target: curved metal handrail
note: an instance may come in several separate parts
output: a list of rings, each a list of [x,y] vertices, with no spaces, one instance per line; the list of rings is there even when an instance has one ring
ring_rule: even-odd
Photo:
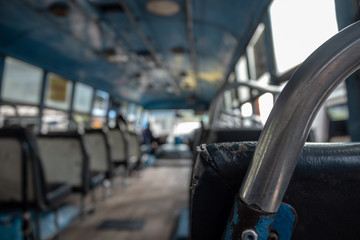
[[[360,21],[341,31],[321,46],[308,58],[305,61],[293,75],[280,95],[270,115],[262,133],[251,164],[249,168],[240,190],[240,198],[249,205],[254,205],[267,212],[276,212],[280,205],[289,183],[314,118],[321,105],[335,88],[339,84],[356,70],[360,68]]]
[[[225,92],[225,91],[230,90],[236,88],[240,86],[244,86],[249,87],[249,88],[258,90],[260,92],[267,93],[267,92],[275,94],[279,94],[281,92],[282,88],[278,86],[273,86],[269,85],[267,86],[263,86],[258,83],[254,80],[250,80],[246,81],[236,82],[227,83],[218,91],[211,104],[209,108],[209,127],[213,127],[214,123],[217,118],[220,111],[222,100],[221,98]]]

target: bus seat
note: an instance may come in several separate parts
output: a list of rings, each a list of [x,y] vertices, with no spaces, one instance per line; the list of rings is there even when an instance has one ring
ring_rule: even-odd
[[[76,131],[72,131],[70,132],[52,132],[47,134],[39,135],[38,140],[40,155],[44,161],[44,166],[47,177],[54,181],[65,181],[72,186],[73,193],[74,192],[80,193],[81,199],[81,211],[83,217],[86,212],[93,212],[95,209],[96,202],[94,190],[98,185],[99,187],[105,178],[105,174],[100,172],[94,172],[90,170],[90,158],[88,149],[84,139],[84,135]],[[91,205],[87,208],[85,208],[85,198],[89,192],[90,193],[91,199]]]
[[[112,165],[110,157],[110,149],[109,144],[105,130],[101,129],[87,129],[84,136],[86,143],[88,147],[90,158],[91,163],[90,164],[90,170],[94,172],[105,173],[107,179],[111,179],[113,174],[112,171]]]
[[[1,164],[0,173],[0,205],[3,205],[4,203],[12,205],[25,204],[24,191],[26,191],[27,199],[29,205],[38,207],[44,209],[55,206],[60,201],[64,199],[69,194],[71,189],[70,186],[63,181],[52,181],[44,174],[42,166],[43,163],[39,157],[37,148],[35,135],[28,129],[17,127],[16,128],[0,129],[0,160]],[[27,177],[26,186],[23,186],[23,177]],[[24,167],[27,167],[27,173],[24,172]]]
[[[128,143],[129,141],[128,148],[129,153],[128,166],[129,171],[134,169],[140,165],[141,153],[140,144],[140,140],[138,134],[135,132],[129,131],[128,134]]]
[[[199,146],[200,144],[221,143],[230,142],[253,141],[257,141],[261,134],[263,128],[237,128],[233,129],[229,128],[212,128],[203,130],[197,132],[195,137],[196,141],[195,146]],[[313,131],[310,131],[309,135],[307,139],[308,142],[313,142],[314,140]]]
[[[233,129],[229,128],[210,128],[212,129],[208,130],[206,141],[205,143],[221,143],[225,142],[244,141],[256,141],[258,140],[262,130],[262,128],[237,128]]]
[[[206,128],[202,127],[195,132],[194,143],[194,149],[192,149],[193,157],[193,161],[195,162],[197,154],[196,153],[196,147],[202,145],[200,144],[220,143],[240,141],[256,141],[259,139],[262,129],[258,128],[237,128],[233,129],[229,128]]]
[[[44,234],[56,235],[61,230],[57,224],[59,220],[58,212],[61,212],[61,207],[65,199],[71,193],[71,187],[64,182],[56,181],[53,182],[48,179],[42,168],[42,162],[39,156],[37,146],[35,135],[31,130],[18,127],[0,129],[0,209],[5,213],[22,211],[21,223],[22,227],[16,230],[22,232],[24,239],[28,239],[30,235],[36,239],[43,238]],[[54,215],[54,222],[45,224],[41,219],[46,215]],[[67,216],[63,219],[69,224],[72,218]],[[3,230],[7,232],[12,231],[11,228]],[[31,224],[34,220],[37,224]],[[36,230],[30,227],[34,225]],[[35,215],[29,214],[31,212]]]
[[[127,168],[127,159],[128,157],[127,142],[126,138],[124,134],[120,129],[119,127],[114,127],[116,128],[109,129],[108,135],[110,147],[110,152],[111,160],[113,164],[114,168],[114,171],[117,175],[122,172],[122,170]]]
[[[89,156],[85,148],[81,135],[76,132],[54,132],[38,136],[38,143],[40,155],[43,160],[45,172],[50,181],[65,181],[72,186],[73,191],[80,192],[84,195],[86,195],[90,189]]]
[[[283,201],[294,207],[298,215],[298,222],[292,239],[357,239],[360,233],[357,220],[360,213],[360,195],[358,189],[360,189],[360,143],[306,143],[302,152]],[[199,154],[195,164],[190,187],[191,203],[191,239],[221,239],[228,218],[236,195],[239,189],[256,146],[256,142],[243,142],[241,143],[228,143],[203,145],[199,147]]]

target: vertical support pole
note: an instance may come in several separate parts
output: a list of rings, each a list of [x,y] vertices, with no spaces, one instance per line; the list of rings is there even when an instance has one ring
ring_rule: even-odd
[[[40,133],[42,128],[43,122],[42,124],[43,112],[45,106],[45,102],[46,86],[48,72],[46,71],[44,71],[43,76],[40,95],[39,109],[39,113],[38,132]]]
[[[350,136],[352,141],[360,141],[360,71],[357,71],[345,80],[347,90],[347,94],[349,114],[349,118],[347,123]],[[351,0],[335,0],[336,12],[337,17],[338,29],[340,30],[353,23],[359,19],[359,7],[357,1]]]
[[[74,121],[73,120],[73,108],[74,102],[75,90],[76,82],[74,81],[72,81],[73,85],[72,86],[71,96],[70,103],[70,107],[68,112],[69,116],[68,117],[69,121],[68,130],[72,130],[72,126]]]
[[[61,230],[60,227],[59,221],[59,217],[58,210],[60,209],[52,209],[54,212],[54,223],[56,230],[55,239],[59,239],[59,235]]]
[[[5,56],[1,54],[0,55],[0,101],[2,98],[1,93],[2,89],[2,85],[3,75],[5,64]]]
[[[265,41],[265,47],[266,51],[267,63],[268,70],[270,74],[271,78],[270,80],[270,84],[275,84],[276,72],[276,64],[274,48],[273,41],[272,31],[271,20],[268,12],[265,17],[264,21],[265,27],[264,33]]]
[[[112,107],[112,100],[113,100],[111,96],[109,94],[108,107],[106,113],[105,120],[106,118],[106,124],[108,128],[109,125],[109,113]],[[118,111],[117,114],[119,114]]]
[[[96,90],[97,89],[93,88],[93,93],[91,105],[89,116],[90,120],[89,118],[89,123],[87,123],[91,125],[89,126],[87,127],[91,127],[92,122],[93,118],[93,111],[95,103],[96,95]]]

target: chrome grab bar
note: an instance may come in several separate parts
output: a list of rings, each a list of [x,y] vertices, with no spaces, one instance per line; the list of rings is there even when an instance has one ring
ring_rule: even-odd
[[[261,134],[253,159],[240,189],[240,197],[246,204],[257,207],[266,212],[277,212],[289,183],[313,121],[321,105],[335,88],[340,83],[360,67],[360,22],[357,22],[338,33],[315,51],[297,70],[289,81],[277,100]]]
[[[274,86],[270,85],[265,86],[261,85],[254,80],[247,80],[249,81],[233,82],[228,82],[224,85],[222,87],[217,93],[210,105],[209,110],[209,126],[213,128],[216,119],[218,119],[222,102],[222,98],[221,98],[227,90],[235,89],[236,88],[241,86],[245,86],[250,88],[251,89],[255,89],[259,91],[260,92],[265,93],[270,92],[268,93],[278,94],[281,92],[282,88],[278,86]]]

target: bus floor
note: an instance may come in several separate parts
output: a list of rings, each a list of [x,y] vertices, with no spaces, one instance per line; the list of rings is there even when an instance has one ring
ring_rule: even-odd
[[[139,176],[131,178],[131,183],[126,187],[122,187],[121,184],[116,184],[113,194],[104,201],[97,200],[96,212],[86,216],[84,220],[78,219],[60,234],[60,239],[69,240],[89,239],[94,240],[138,240],[154,239],[161,240],[171,240],[176,228],[179,214],[188,205],[189,187],[189,183],[191,171],[191,159],[172,159],[158,161],[151,167],[147,168],[141,172]],[[97,191],[96,194],[97,199],[101,199],[101,191]]]

